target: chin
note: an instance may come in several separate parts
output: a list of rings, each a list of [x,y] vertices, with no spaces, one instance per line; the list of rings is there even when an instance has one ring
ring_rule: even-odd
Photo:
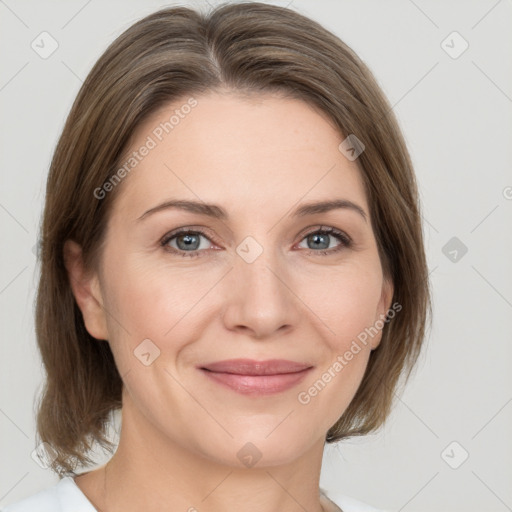
[[[284,425],[288,419],[279,426],[274,426],[274,431],[266,427],[258,429],[241,429],[237,431],[230,430],[233,438],[224,433],[208,436],[207,445],[204,438],[197,444],[194,451],[208,459],[221,465],[242,469],[259,469],[284,465],[291,463],[309,450],[317,442],[324,442],[321,434],[314,439],[305,438],[303,426],[295,432],[291,432]]]

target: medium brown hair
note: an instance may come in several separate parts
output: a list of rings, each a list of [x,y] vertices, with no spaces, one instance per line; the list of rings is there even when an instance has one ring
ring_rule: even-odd
[[[132,25],[109,46],[88,74],[71,109],[51,161],[40,238],[40,277],[36,306],[36,338],[47,376],[38,406],[37,435],[53,449],[51,468],[60,475],[73,474],[76,467],[95,463],[88,455],[94,442],[110,450],[113,446],[106,435],[110,413],[121,407],[122,382],[108,343],[94,339],[86,330],[80,310],[74,298],[63,260],[63,243],[69,238],[81,245],[86,269],[96,268],[109,214],[120,186],[98,201],[94,192],[113,176],[136,128],[148,116],[166,104],[185,97],[222,89],[248,93],[278,92],[303,101],[325,113],[340,131],[340,142],[352,133],[366,146],[357,161],[364,184],[383,271],[394,285],[393,301],[401,306],[401,311],[384,325],[380,346],[372,352],[362,382],[346,411],[327,433],[326,442],[368,433],[380,427],[390,412],[394,394],[401,376],[409,377],[424,340],[431,303],[416,180],[406,145],[390,106],[369,69],[345,43],[316,22],[292,10],[256,2],[223,4],[207,15],[184,7],[163,8]]]

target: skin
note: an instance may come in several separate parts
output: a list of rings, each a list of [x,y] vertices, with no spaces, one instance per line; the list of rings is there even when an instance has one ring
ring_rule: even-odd
[[[380,344],[380,332],[306,405],[298,402],[298,393],[308,389],[349,347],[358,334],[381,318],[391,306],[393,286],[384,279],[357,159],[350,162],[337,148],[344,138],[326,116],[300,100],[259,93],[250,97],[229,90],[197,96],[198,105],[122,180],[110,217],[99,270],[88,272],[83,268],[80,247],[70,240],[65,245],[66,264],[76,299],[89,333],[99,340],[108,340],[124,383],[121,436],[118,449],[108,464],[105,494],[105,466],[76,477],[75,481],[92,503],[101,511],[140,511],[181,510],[218,512],[243,508],[247,511],[320,512],[319,481],[325,434],[349,405],[361,381],[372,349]],[[290,390],[267,396],[243,395],[214,383],[195,367],[200,364],[239,357],[261,360],[279,358],[310,363],[314,367],[307,379]],[[163,236],[180,227],[203,228],[207,233],[194,248],[199,257],[183,257],[165,250],[160,243]],[[195,200],[221,205],[230,216],[224,221],[176,209],[166,209],[137,220],[145,212],[171,198]],[[342,198],[356,203],[367,213],[367,221],[356,211],[346,208],[294,218],[293,209],[308,202]],[[129,151],[140,148],[160,122],[166,121],[186,100],[164,106],[137,128]],[[352,245],[333,252],[342,243],[331,234],[324,239],[331,252],[322,256],[309,236],[323,226],[335,227],[352,238]],[[151,339],[161,354],[147,367],[133,353],[144,339]],[[250,264],[235,250],[250,235],[264,251]],[[236,455],[250,441],[262,457],[253,467],[246,467]],[[186,251],[176,238],[167,244],[182,253]]]

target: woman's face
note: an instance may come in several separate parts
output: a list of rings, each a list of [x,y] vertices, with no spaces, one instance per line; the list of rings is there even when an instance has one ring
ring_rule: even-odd
[[[381,326],[392,299],[392,287],[384,280],[358,163],[350,160],[337,148],[344,139],[324,117],[302,101],[260,94],[250,99],[231,93],[211,93],[168,105],[138,127],[127,154],[132,156],[109,218],[100,271],[91,281],[91,293],[104,308],[82,308],[87,328],[93,336],[109,340],[124,385],[123,408],[146,440],[156,438],[229,466],[273,465],[289,462],[317,446],[323,446],[326,433],[348,406],[362,379],[371,349],[378,345],[381,334],[368,335],[368,329]],[[256,362],[280,359],[291,363],[287,366],[230,365],[214,367],[212,363],[245,358]],[[316,208],[300,211],[303,206],[336,201],[352,202],[356,207]],[[190,202],[187,208],[164,206],[172,201]]]

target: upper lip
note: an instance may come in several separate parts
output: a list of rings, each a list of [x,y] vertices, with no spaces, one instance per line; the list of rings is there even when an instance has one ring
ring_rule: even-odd
[[[200,366],[200,368],[219,373],[227,373],[243,375],[273,375],[299,372],[311,367],[313,365],[282,359],[274,359],[261,361],[249,359],[231,359],[229,360],[219,361]]]

